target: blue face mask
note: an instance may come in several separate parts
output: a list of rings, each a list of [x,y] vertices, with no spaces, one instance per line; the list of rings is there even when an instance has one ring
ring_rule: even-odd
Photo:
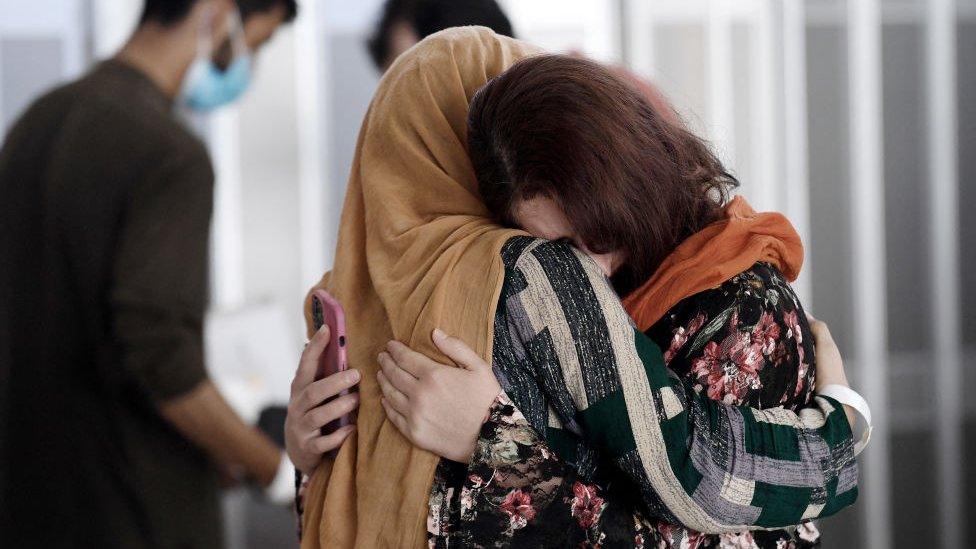
[[[213,48],[208,23],[206,29],[201,32],[197,56],[188,70],[180,96],[182,102],[193,110],[207,112],[232,102],[240,97],[250,84],[252,76],[252,67],[251,58],[243,36],[243,30],[239,15],[237,11],[231,13],[230,30],[234,56],[226,70],[222,70],[213,62]]]

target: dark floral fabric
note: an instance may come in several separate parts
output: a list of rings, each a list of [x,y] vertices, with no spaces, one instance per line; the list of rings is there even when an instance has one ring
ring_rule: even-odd
[[[806,315],[793,290],[780,272],[769,264],[759,263],[752,268],[734,277],[716,288],[702,292],[680,302],[646,333],[663,349],[665,362],[675,374],[695,381],[694,390],[727,404],[770,408],[780,406],[796,411],[810,402],[815,384],[814,345]],[[746,532],[739,534],[707,535],[657,521],[655,527],[665,540],[665,547],[687,547],[691,549],[715,547],[775,549],[786,548],[805,548],[819,546],[820,533],[812,522],[805,523],[794,531]]]
[[[820,533],[810,521],[788,530],[758,531],[716,535],[701,534],[641,512],[629,513],[607,507],[610,496],[624,501],[637,489],[621,479],[598,486],[578,476],[568,481],[566,464],[505,394],[497,400],[484,426],[471,467],[444,460],[438,469],[431,495],[428,527],[430,547],[556,546],[605,547],[800,549],[819,546]],[[792,289],[775,268],[761,263],[717,287],[683,300],[646,333],[664,351],[664,361],[675,374],[692,384],[693,390],[723,404],[798,410],[811,401],[814,384],[814,348],[806,317]],[[502,512],[481,513],[478,502],[499,502]],[[574,520],[548,520],[543,514],[567,514]],[[544,527],[548,523],[559,525],[560,531]],[[641,509],[641,501],[634,501],[632,508]],[[524,528],[533,521],[542,527]]]
[[[646,333],[663,349],[666,365],[677,374],[696,381],[695,390],[706,393],[709,398],[729,404],[767,408],[782,406],[795,410],[809,402],[814,385],[814,348],[805,314],[790,286],[776,269],[767,264],[760,263],[716,288],[702,292],[679,303]]]
[[[567,482],[565,478],[567,468],[504,393],[495,400],[483,428],[470,467],[445,460],[440,464],[431,493],[431,511],[428,518],[429,546],[433,548],[462,547],[588,547],[613,546],[658,547],[662,539],[652,523],[629,514],[604,516],[607,504],[601,487],[575,478]],[[543,524],[553,512],[571,517],[574,528],[559,530],[525,527],[536,518]],[[480,511],[478,501],[499,500],[501,513]],[[565,520],[550,521],[555,524],[566,524]]]

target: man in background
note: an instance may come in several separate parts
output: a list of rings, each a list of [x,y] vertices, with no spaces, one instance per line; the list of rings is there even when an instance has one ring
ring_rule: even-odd
[[[214,177],[206,147],[172,115],[177,104],[205,112],[238,99],[250,80],[252,57],[296,11],[296,0],[147,0],[139,26],[120,52],[81,79],[53,91],[36,101],[13,127],[0,153],[0,333],[4,400],[2,495],[0,506],[0,545],[15,547],[220,547],[222,538],[218,496],[218,472],[233,472],[261,486],[291,484],[292,469],[275,443],[239,419],[209,380],[203,361],[202,322],[208,299],[208,247]]]
[[[511,23],[495,0],[386,0],[376,27],[367,45],[371,57],[377,69],[384,72],[398,56],[427,36],[448,28],[459,26],[484,26],[490,28],[497,34],[514,37]]]

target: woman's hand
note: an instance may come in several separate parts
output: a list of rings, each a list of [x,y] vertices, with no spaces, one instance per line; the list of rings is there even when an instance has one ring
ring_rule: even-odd
[[[388,418],[404,436],[417,446],[451,460],[466,463],[470,461],[483,423],[495,398],[501,393],[501,389],[489,365],[469,347],[458,339],[449,336],[436,329],[431,338],[439,349],[461,367],[456,368],[439,363],[395,341],[390,342],[378,358],[382,369],[376,374],[383,394],[382,402]]]
[[[306,474],[310,474],[321,461],[323,454],[339,447],[349,434],[355,429],[354,425],[345,426],[328,435],[321,435],[320,429],[330,422],[355,410],[359,402],[359,393],[350,393],[323,404],[324,401],[357,384],[361,375],[356,369],[339,372],[317,381],[314,380],[321,355],[330,342],[330,333],[327,325],[323,325],[310,340],[302,354],[296,374],[291,385],[291,394],[285,424],[286,452],[296,468]]]
[[[834,384],[849,387],[848,381],[839,349],[834,341],[827,324],[807,314],[808,321],[813,334],[816,351],[816,391],[825,386]],[[850,406],[844,405],[845,412],[852,427],[856,424],[856,413]]]
[[[849,386],[842,359],[839,349],[834,341],[826,323],[808,315],[809,324],[814,337],[814,342],[816,350],[816,389],[832,384]]]

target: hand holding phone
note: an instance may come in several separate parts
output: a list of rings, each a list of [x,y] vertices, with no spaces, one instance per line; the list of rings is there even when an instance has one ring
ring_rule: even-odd
[[[318,370],[315,379],[320,379],[348,369],[347,353],[346,349],[347,341],[344,311],[337,300],[324,290],[318,289],[312,292],[312,312],[315,329],[319,329],[324,324],[328,324],[331,336],[329,343],[322,355]],[[346,425],[352,424],[354,420],[354,413],[349,413],[325,425],[321,430],[323,435],[327,435]],[[339,396],[349,394],[349,390],[342,390],[335,398]]]

